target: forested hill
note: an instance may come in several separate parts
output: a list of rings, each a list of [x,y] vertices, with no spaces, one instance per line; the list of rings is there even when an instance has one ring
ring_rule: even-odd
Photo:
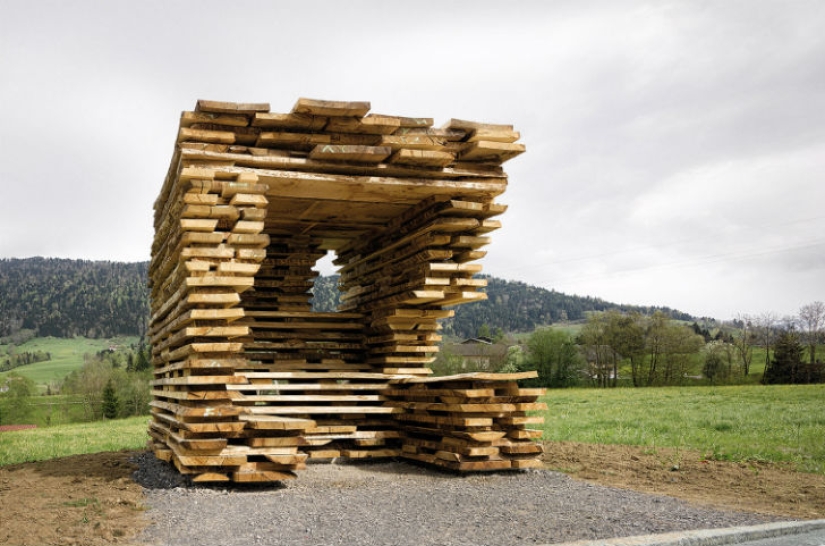
[[[149,313],[147,279],[148,262],[131,263],[44,258],[0,259],[0,338],[11,336],[23,330],[37,336],[69,337],[82,336],[95,338],[122,335],[142,335],[145,331]]]
[[[141,335],[145,333],[149,313],[147,279],[148,262],[128,263],[42,258],[0,259],[0,338],[7,338],[22,331],[30,335],[62,337],[109,337],[117,335]],[[505,332],[530,332],[538,326],[566,320],[583,320],[587,311],[600,311],[617,308],[626,311],[638,311],[648,314],[661,309],[676,319],[693,320],[690,316],[670,309],[619,305],[596,298],[569,295],[517,282],[488,277],[487,301],[455,307],[457,316],[443,322],[444,333],[461,337],[477,336],[480,326],[487,325],[492,332],[499,328]],[[335,310],[338,304],[337,275],[316,278],[314,309],[320,311]]]
[[[627,312],[637,311],[643,314],[651,314],[659,309],[675,319],[684,320],[694,320],[693,316],[665,307],[646,307],[611,303],[597,298],[569,295],[515,281],[509,281],[484,275],[488,282],[486,292],[489,298],[485,301],[455,307],[455,317],[442,322],[444,333],[460,337],[471,337],[477,335],[480,327],[486,324],[492,332],[499,328],[504,332],[532,332],[536,327],[562,321],[572,321],[584,319],[587,312],[617,309]],[[316,278],[314,309],[319,310],[333,310],[337,304],[337,276]]]
[[[532,332],[536,327],[562,321],[573,321],[585,319],[587,312],[618,309],[624,312],[638,311],[643,314],[652,314],[659,309],[677,320],[695,320],[690,315],[665,307],[646,307],[612,303],[598,298],[571,295],[530,285],[517,281],[509,281],[493,277],[485,276],[488,282],[486,290],[489,299],[478,303],[457,307],[455,317],[443,323],[445,333],[463,337],[476,336],[480,326],[486,324],[492,332],[499,328],[505,332]]]

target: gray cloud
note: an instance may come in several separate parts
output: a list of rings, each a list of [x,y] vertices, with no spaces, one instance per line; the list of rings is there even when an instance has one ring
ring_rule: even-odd
[[[274,111],[288,111],[299,96],[372,102],[374,112],[434,117],[439,125],[451,117],[515,124],[529,152],[507,164],[511,187],[501,200],[511,206],[484,262],[486,272],[565,291],[629,303],[660,304],[721,318],[765,309],[788,315],[804,303],[823,299],[825,195],[820,173],[825,172],[825,6],[820,2],[418,2],[408,5],[383,2],[157,2],[34,2],[11,0],[0,6],[0,184],[1,257],[47,255],[94,259],[141,260],[150,258],[152,208],[171,156],[178,116],[199,98],[270,102]]]

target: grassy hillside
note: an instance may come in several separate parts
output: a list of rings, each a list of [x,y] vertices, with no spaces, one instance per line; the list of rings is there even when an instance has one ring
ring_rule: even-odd
[[[138,342],[138,337],[122,337],[103,339],[89,339],[81,337],[67,339],[47,337],[33,339],[14,348],[19,353],[26,352],[43,351],[51,354],[51,360],[28,365],[16,368],[12,371],[29,378],[36,383],[40,392],[45,392],[47,385],[60,382],[65,376],[84,365],[84,354],[94,354],[112,346],[127,347]],[[9,345],[0,345],[0,356],[5,355],[9,349]],[[0,372],[1,379],[9,372]]]

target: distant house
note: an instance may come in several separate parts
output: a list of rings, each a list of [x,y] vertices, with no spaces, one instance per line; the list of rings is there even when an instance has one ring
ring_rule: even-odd
[[[494,341],[490,338],[485,336],[478,336],[480,337],[469,338],[461,342],[462,345],[474,345],[481,344],[492,345]]]
[[[506,361],[509,349],[508,345],[500,343],[494,343],[491,338],[483,337],[470,338],[457,344],[451,344],[444,349],[457,357],[461,358],[461,369],[465,371],[494,371],[501,367]]]

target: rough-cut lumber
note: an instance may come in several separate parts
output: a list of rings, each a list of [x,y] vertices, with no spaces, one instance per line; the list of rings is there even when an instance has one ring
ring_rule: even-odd
[[[155,205],[155,230],[149,274],[151,293],[150,337],[154,372],[150,442],[157,455],[198,481],[272,481],[294,477],[308,459],[402,456],[461,471],[524,468],[536,462],[535,430],[524,428],[538,419],[526,412],[540,409],[537,389],[518,389],[518,375],[480,375],[428,378],[440,341],[438,320],[453,316],[445,307],[485,299],[478,261],[506,207],[494,201],[508,185],[501,163],[525,151],[513,126],[453,119],[438,129],[431,118],[370,114],[370,102],[334,101],[300,98],[287,113],[270,112],[269,104],[199,100],[192,112],[182,112],[170,166]],[[338,313],[312,313],[313,266],[330,251],[335,251],[343,303]]]
[[[408,426],[402,426],[402,457],[424,462],[458,471],[477,471],[528,468],[538,466],[543,446],[533,441],[541,433],[525,428],[526,424],[543,422],[540,416],[526,417],[526,411],[546,410],[546,405],[536,401],[545,389],[521,389],[514,381],[535,376],[535,372],[513,374],[470,373],[444,377],[431,377],[400,378],[392,382],[395,387],[384,392],[391,401],[391,405],[406,410],[397,417]],[[463,399],[469,403],[456,403]]]

